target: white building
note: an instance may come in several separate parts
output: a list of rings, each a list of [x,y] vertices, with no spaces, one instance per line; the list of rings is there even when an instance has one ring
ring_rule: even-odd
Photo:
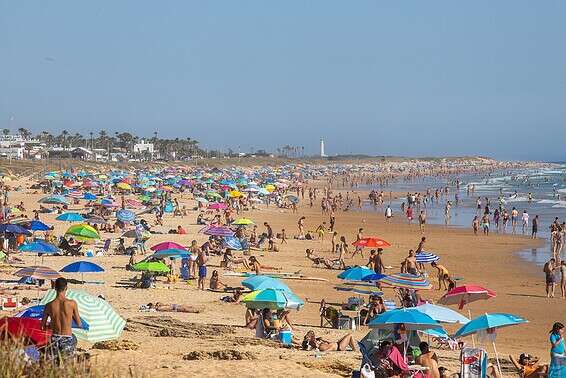
[[[320,142],[320,157],[326,157],[325,150],[324,141],[321,137]]]
[[[154,144],[152,143],[147,143],[142,138],[141,143],[139,143],[134,145],[133,148],[134,153],[139,154],[149,153],[152,157],[154,153]]]
[[[19,160],[24,159],[25,153],[25,147],[21,146],[7,146],[0,144],[0,158],[14,159],[18,159]]]

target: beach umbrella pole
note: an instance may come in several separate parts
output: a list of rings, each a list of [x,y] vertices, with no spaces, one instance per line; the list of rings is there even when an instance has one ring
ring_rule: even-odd
[[[494,351],[496,358],[497,367],[500,375],[501,377],[502,373],[502,372],[499,359],[498,354],[496,347],[495,341],[492,342],[492,343]]]
[[[472,339],[472,344],[475,349],[475,339],[474,334],[471,335]],[[468,311],[469,319],[472,319],[471,311],[469,308]]]

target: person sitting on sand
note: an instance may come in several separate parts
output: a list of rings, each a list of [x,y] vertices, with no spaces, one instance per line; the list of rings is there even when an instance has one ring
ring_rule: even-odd
[[[166,304],[158,302],[154,303],[149,303],[145,306],[150,310],[154,310],[160,312],[173,312],[194,313],[199,313],[203,311],[201,309],[190,305],[170,304]]]
[[[219,280],[219,275],[217,270],[214,270],[212,273],[212,277],[211,275],[209,286],[211,290],[223,290],[221,289],[227,287],[227,285],[226,285]]]
[[[339,340],[335,342],[328,341],[315,335],[314,331],[310,330],[304,337],[302,344],[302,349],[308,351],[313,350],[317,350],[321,352],[330,351],[347,351],[349,347],[352,351],[356,352],[356,342],[351,333],[349,333],[343,337]]]
[[[385,312],[386,310],[383,300],[380,296],[376,295],[370,295],[370,302],[367,310],[361,310],[363,312],[365,311],[365,315],[362,321],[362,324],[366,325],[373,319],[380,314]]]
[[[438,358],[434,352],[430,351],[428,342],[420,342],[419,347],[421,354],[416,359],[416,363],[421,366],[428,368],[428,378],[440,378],[440,375],[438,367]]]
[[[280,322],[279,326],[279,330],[293,330],[293,326],[292,322],[290,318],[290,311],[286,310],[277,310],[277,314],[276,312],[277,317]]]
[[[240,289],[236,289],[231,296],[224,296],[220,298],[221,301],[229,303],[240,303],[240,301],[242,297],[242,292]]]
[[[522,353],[517,361],[512,355],[509,356],[510,360],[513,364],[519,371],[522,377],[527,378],[546,377],[548,372],[548,365],[544,364],[545,365],[539,365],[539,359],[524,353]]]

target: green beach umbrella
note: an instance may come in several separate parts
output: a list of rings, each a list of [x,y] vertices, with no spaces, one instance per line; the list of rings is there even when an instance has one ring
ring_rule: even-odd
[[[160,261],[154,262],[141,261],[133,265],[133,269],[139,271],[145,271],[157,273],[168,273],[170,270],[168,266],[164,263]]]
[[[97,239],[101,239],[98,231],[91,226],[87,224],[79,224],[71,226],[66,232],[65,235],[67,236],[71,236],[79,240],[84,241],[88,241]]]
[[[126,322],[112,307],[109,303],[102,299],[93,296],[83,291],[67,289],[66,298],[75,300],[77,303],[80,317],[90,325],[88,330],[73,328],[72,332],[78,339],[93,343],[101,341],[113,340],[119,338],[123,331]],[[50,289],[40,302],[41,305],[45,305],[52,301],[56,296],[55,290]]]

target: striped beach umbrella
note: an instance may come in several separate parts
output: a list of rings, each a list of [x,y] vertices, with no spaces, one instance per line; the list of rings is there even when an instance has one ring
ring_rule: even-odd
[[[438,261],[440,257],[432,253],[426,252],[423,251],[416,254],[416,262],[419,263],[425,264],[426,263],[430,263]]]
[[[21,269],[14,273],[15,276],[22,277],[29,277],[37,279],[54,280],[60,277],[60,274],[54,270],[48,267],[42,266],[32,266]]]
[[[89,326],[89,330],[75,328],[72,330],[74,335],[79,339],[92,343],[117,339],[121,336],[126,322],[112,307],[107,301],[93,296],[85,292],[68,289],[66,293],[66,298],[75,300],[77,303],[80,317],[86,321]],[[40,302],[41,305],[45,305],[52,301],[56,296],[55,290],[50,289]]]
[[[210,226],[203,230],[204,235],[219,236],[224,237],[233,236],[234,232],[232,230],[225,226]]]
[[[397,274],[388,275],[383,278],[379,280],[380,283],[388,285],[392,287],[399,288],[418,290],[428,290],[432,288],[431,283],[427,279],[423,277],[405,273],[399,273]]]
[[[123,209],[116,211],[116,215],[117,219],[123,222],[131,222],[135,220],[136,216],[134,212],[130,210]]]

